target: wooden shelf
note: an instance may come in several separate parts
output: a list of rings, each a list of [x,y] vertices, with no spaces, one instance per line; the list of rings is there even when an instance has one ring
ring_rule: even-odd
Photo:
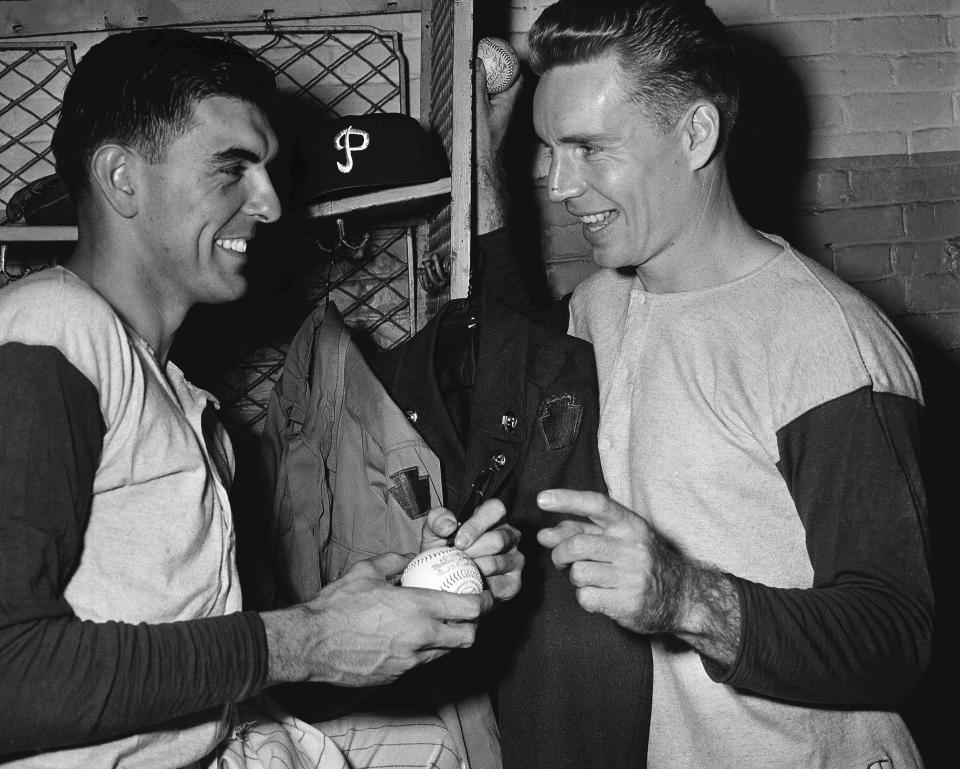
[[[402,213],[408,210],[411,222],[422,221],[423,206],[429,206],[434,199],[451,194],[451,178],[446,177],[432,182],[387,189],[315,204],[290,213],[309,219],[331,218],[374,213],[394,219],[403,218]],[[77,240],[77,226],[0,225],[0,243],[31,242],[68,242]]]
[[[452,187],[450,178],[446,177],[432,182],[387,189],[315,204],[304,207],[296,212],[309,219],[341,217],[364,212],[369,212],[373,209],[394,209],[422,202],[428,203],[431,199],[450,194]]]
[[[41,226],[19,225],[1,225],[0,230],[0,243],[29,242],[62,242],[77,241],[77,226]]]

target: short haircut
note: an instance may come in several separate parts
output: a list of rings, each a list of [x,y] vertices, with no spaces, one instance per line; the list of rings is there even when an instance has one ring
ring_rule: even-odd
[[[539,75],[557,66],[585,63],[606,56],[615,56],[623,75],[622,87],[662,132],[669,130],[693,101],[703,98],[715,104],[721,116],[721,142],[725,143],[735,122],[739,106],[739,86],[733,49],[722,24],[702,0],[560,0],[544,10],[529,30],[530,64]]]
[[[170,144],[190,127],[197,102],[211,96],[234,97],[268,110],[276,87],[275,76],[265,64],[240,44],[179,29],[169,28],[115,33],[94,46],[82,57],[65,89],[60,116],[51,144],[58,173],[74,201],[89,187],[88,165],[97,148],[111,142],[132,147],[153,163],[162,161]]]

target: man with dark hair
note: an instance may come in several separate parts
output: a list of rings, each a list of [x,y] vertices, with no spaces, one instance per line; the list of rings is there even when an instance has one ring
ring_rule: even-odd
[[[780,238],[754,230],[737,210],[725,168],[725,146],[736,117],[738,97],[733,53],[722,26],[705,4],[692,0],[561,0],[543,11],[529,33],[531,63],[540,76],[534,99],[534,126],[549,156],[548,197],[579,219],[598,271],[578,286],[570,303],[570,332],[594,344],[600,381],[601,413],[598,441],[609,494],[547,489],[537,499],[544,511],[582,516],[538,532],[558,568],[568,569],[580,605],[652,638],[654,676],[648,762],[650,767],[917,767],[922,761],[895,706],[916,685],[930,658],[933,601],[929,570],[928,523],[916,445],[923,397],[909,351],[893,325],[871,302]]]
[[[278,145],[266,114],[275,84],[267,67],[236,44],[175,29],[114,34],[85,54],[68,84],[53,144],[60,173],[72,194],[80,223],[77,246],[67,265],[38,272],[0,291],[0,477],[5,485],[0,512],[0,759],[22,767],[156,767],[273,765],[280,733],[269,730],[273,714],[291,728],[289,750],[318,766],[346,766],[346,757],[323,733],[268,710],[264,720],[237,719],[237,704],[276,682],[319,681],[346,687],[376,686],[396,680],[408,670],[473,643],[479,618],[498,600],[516,595],[522,561],[502,504],[488,500],[458,531],[456,544],[477,560],[491,590],[475,596],[394,587],[391,581],[411,557],[389,553],[359,563],[305,604],[262,614],[242,610],[228,490],[234,456],[209,394],[191,384],[167,357],[176,333],[192,305],[234,300],[244,294],[247,245],[258,226],[277,220],[281,207],[266,169]],[[437,545],[457,529],[453,513],[437,507],[425,519],[421,546]]]

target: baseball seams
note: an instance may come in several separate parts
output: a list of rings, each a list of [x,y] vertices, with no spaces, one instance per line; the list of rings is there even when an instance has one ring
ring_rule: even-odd
[[[417,556],[408,564],[401,577],[401,585],[408,587],[416,587],[440,590],[462,594],[481,592],[483,588],[481,575],[473,561],[460,550],[450,547],[437,547],[423,552]]]
[[[487,93],[492,94],[500,93],[510,87],[516,79],[519,73],[519,61],[517,52],[509,42],[500,38],[492,37],[482,37],[478,43],[477,50],[477,55],[483,63],[486,75]]]
[[[441,589],[448,592],[463,594],[480,592],[479,582],[476,577],[476,572],[470,569],[460,568],[446,574],[441,581]]]

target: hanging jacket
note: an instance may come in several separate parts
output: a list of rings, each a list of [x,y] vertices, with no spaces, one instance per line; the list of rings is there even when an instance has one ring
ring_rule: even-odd
[[[652,671],[647,638],[623,629],[607,617],[582,610],[566,574],[553,567],[549,552],[536,543],[536,531],[569,516],[540,511],[535,502],[538,491],[555,487],[606,492],[596,441],[599,412],[596,369],[591,345],[522,316],[493,299],[448,301],[424,328],[401,346],[370,362],[394,400],[441,460],[445,506],[455,510],[469,494],[472,482],[491,456],[502,455],[506,461],[486,496],[501,498],[509,512],[509,521],[523,532],[520,546],[526,557],[521,594],[496,610],[480,628],[472,669],[477,677],[494,683],[505,769],[579,769],[646,766]],[[469,315],[477,314],[479,325],[470,332]]]
[[[436,456],[412,427],[368,368],[332,302],[316,309],[301,326],[288,348],[282,374],[270,397],[262,439],[262,487],[272,495],[265,550],[283,604],[308,600],[359,560],[386,552],[417,553],[424,515],[441,502],[440,466]],[[468,767],[476,769],[499,769],[500,763],[497,729],[488,692],[460,686],[453,693],[449,681],[432,674],[440,668],[429,665],[414,672],[412,689],[442,718]],[[337,688],[307,684],[284,687],[277,698],[305,720],[321,719],[295,705],[333,695]],[[339,690],[338,695],[361,697],[367,692]]]

